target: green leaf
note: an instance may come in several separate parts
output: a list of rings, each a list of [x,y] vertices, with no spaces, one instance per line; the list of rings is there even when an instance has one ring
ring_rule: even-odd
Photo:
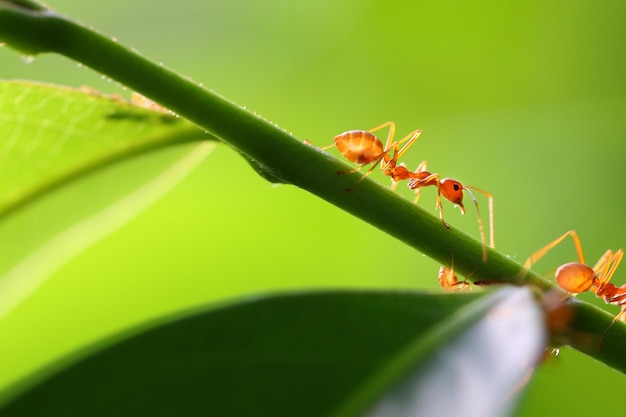
[[[494,417],[508,415],[513,409],[517,398],[543,353],[546,345],[545,317],[531,291],[507,287],[473,302],[457,312],[431,332],[407,347],[373,378],[367,388],[385,386],[391,382],[393,387],[365,414],[369,417],[400,416],[459,416]],[[405,375],[408,368],[409,373],[397,383],[397,375]]]
[[[498,293],[430,294],[387,292],[328,292],[279,295],[246,300],[226,306],[197,309],[160,320],[112,337],[60,361],[22,381],[0,396],[0,416],[48,415],[79,416],[143,415],[150,416],[180,415],[191,416],[223,415],[234,416],[320,416],[341,410],[346,397],[356,393],[367,402],[375,401],[383,391],[368,389],[367,381],[383,379],[389,383],[399,380],[414,368],[429,381],[439,381],[457,388],[450,379],[450,371],[441,361],[453,364],[463,357],[468,380],[460,379],[464,390],[469,383],[479,392],[494,390],[488,401],[501,402],[500,394],[529,367],[512,370],[510,365],[499,368],[500,359],[488,368],[492,382],[480,377],[482,361],[496,349],[511,350],[503,360],[526,358],[543,347],[543,339],[537,335],[542,323],[529,291],[510,288]],[[451,394],[445,387],[427,399],[448,403]],[[513,327],[498,335],[492,333],[528,318],[532,319],[521,327]],[[385,391],[393,384],[375,384]],[[480,364],[472,367],[474,354]],[[432,364],[422,369],[415,365]],[[468,331],[458,334],[468,324]]]
[[[213,145],[188,143],[209,137],[192,125],[164,111],[135,104],[116,96],[107,96],[84,89],[80,90],[23,82],[0,82],[0,241],[12,243],[3,247],[0,263],[0,320],[67,261],[99,239],[115,230],[148,207],[180,181],[207,156]],[[181,144],[158,152],[149,152],[172,144]]]
[[[196,127],[170,113],[142,107],[116,96],[106,96],[86,89],[80,90],[56,86],[17,81],[19,82],[0,82],[0,219],[18,207],[72,179],[103,166],[151,150],[174,144],[209,139],[209,135],[200,135]]]

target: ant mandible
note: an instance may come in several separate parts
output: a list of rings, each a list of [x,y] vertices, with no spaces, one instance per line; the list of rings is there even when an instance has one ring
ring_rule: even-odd
[[[621,310],[615,317],[603,334],[602,338],[613,324],[626,315],[626,284],[619,287],[609,282],[615,272],[623,257],[624,253],[622,249],[616,251],[608,250],[602,255],[593,268],[586,265],[579,237],[574,230],[570,230],[555,240],[531,255],[524,263],[524,267],[528,269],[548,252],[569,236],[571,236],[577,252],[578,262],[570,262],[562,265],[556,270],[555,279],[561,288],[571,294],[575,295],[589,290],[607,303],[620,306]]]

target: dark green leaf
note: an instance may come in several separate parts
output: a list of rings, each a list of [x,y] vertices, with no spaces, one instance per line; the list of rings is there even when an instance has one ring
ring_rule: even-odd
[[[323,292],[279,295],[254,299],[222,307],[196,310],[162,320],[104,341],[55,364],[23,381],[0,397],[0,403],[8,402],[0,411],[0,416],[46,415],[73,416],[323,416],[335,411],[368,380],[389,365],[389,361],[420,345],[424,354],[419,361],[429,361],[441,345],[447,345],[463,324],[481,321],[494,305],[501,304],[511,297],[486,293],[446,295],[442,294],[351,292]],[[394,378],[406,373],[415,364],[408,360]],[[447,401],[449,394],[444,390],[438,399]],[[509,340],[506,333],[507,343],[517,343],[518,339]],[[472,372],[482,372],[478,364]]]

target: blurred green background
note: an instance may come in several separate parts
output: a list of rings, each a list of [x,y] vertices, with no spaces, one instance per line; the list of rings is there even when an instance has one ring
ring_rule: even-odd
[[[300,138],[321,146],[331,143],[334,135],[348,129],[367,129],[391,119],[397,123],[399,136],[419,127],[424,135],[402,159],[411,168],[426,158],[432,170],[495,194],[497,248],[521,262],[531,253],[572,227],[579,232],[590,264],[606,249],[625,246],[623,213],[626,139],[626,3],[618,0],[501,2],[492,0],[423,2],[347,1],[190,1],[174,8],[170,2],[131,1],[85,2],[54,0],[51,6],[96,28],[274,122]],[[370,226],[293,186],[273,186],[258,177],[242,158],[226,146],[219,146],[201,167],[168,196],[118,232],[87,250],[55,275],[0,324],[0,388],[32,369],[73,349],[135,323],[191,305],[277,289],[335,287],[412,288],[438,291],[436,263]],[[609,415],[615,412],[614,401],[597,401],[621,394],[624,376],[572,350],[564,349],[559,357],[541,366],[523,399],[519,415]],[[24,78],[129,94],[122,87],[69,60],[56,56],[41,56],[28,63],[6,47],[0,50],[0,79]],[[447,221],[477,237],[476,213],[470,205],[466,217],[447,205]],[[569,242],[536,267],[545,272],[575,257]],[[434,190],[425,190],[419,204],[434,211]],[[572,391],[597,394],[572,399]],[[614,283],[623,284],[626,274],[617,272]],[[376,173],[375,178],[385,183],[389,180]],[[412,198],[403,185],[399,191]]]

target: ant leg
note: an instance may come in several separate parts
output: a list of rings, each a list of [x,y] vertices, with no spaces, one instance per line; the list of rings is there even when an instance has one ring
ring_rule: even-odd
[[[484,227],[481,215],[480,214],[478,202],[468,186],[464,186],[463,189],[467,191],[471,198],[475,206],[477,212],[477,216],[479,225],[479,231],[481,239],[482,249],[482,258],[483,262],[487,262],[487,249],[484,230]]]
[[[615,287],[611,295],[610,296],[606,295],[602,296],[607,303],[619,306],[621,306],[622,310],[623,310],[626,310],[626,288],[622,287]],[[624,315],[624,311],[619,313]]]
[[[322,147],[316,147],[321,150],[325,150],[333,147],[336,146],[334,142],[332,144]],[[310,140],[306,139],[303,142],[305,145],[314,146]]]
[[[437,200],[436,207],[439,212],[439,216],[444,226],[448,229],[450,228],[444,219],[443,206],[441,200],[441,182],[439,174],[435,173],[436,174],[430,174],[423,178],[416,176],[416,178],[409,182],[409,189],[415,190],[425,186],[437,186]],[[428,171],[420,171],[416,170],[415,173],[424,172]],[[425,165],[426,161],[425,161],[419,166]],[[415,200],[416,202],[418,197],[417,196]]]
[[[467,190],[468,188],[481,193],[488,198],[489,215],[490,235],[490,242],[489,246],[495,249],[495,243],[494,220],[494,202],[493,195],[490,193],[476,187],[470,186],[464,186]],[[475,204],[478,212],[478,206],[476,202]]]
[[[380,168],[383,170],[387,169],[390,165],[395,166],[397,159],[405,153],[414,143],[418,139],[421,134],[421,130],[415,130],[411,132],[401,139],[392,143],[391,140],[392,140],[391,129],[384,148],[387,154],[381,162]],[[392,158],[390,159],[388,155],[392,148],[395,150]],[[399,147],[402,143],[406,142],[401,148]]]
[[[479,229],[481,240],[483,247],[483,262],[487,262],[487,252],[485,235],[483,222],[480,214],[478,202],[471,191],[474,190],[481,193],[487,197],[489,201],[489,210],[490,232],[490,245],[493,249],[495,247],[493,223],[493,198],[492,194],[473,186],[462,186],[468,193],[473,201],[476,208],[479,226]]]
[[[396,165],[398,158],[404,154],[414,143],[418,139],[421,134],[421,130],[414,130],[400,140],[390,144],[391,137],[389,135],[385,148],[386,153],[380,165],[381,170],[388,171],[391,166],[393,172],[393,169]],[[402,179],[413,178],[410,172],[407,169],[405,175]],[[388,153],[394,148],[394,153],[392,158],[389,158]],[[400,148],[399,149],[400,144],[404,143],[407,142]]]
[[[440,219],[443,225],[446,229],[450,229],[450,226],[446,223],[444,219],[443,206],[441,201],[440,192],[440,188],[438,185],[437,203],[437,207],[439,211]]]
[[[421,187],[414,189],[415,193],[414,204],[418,204],[417,203],[421,194]]]
[[[418,129],[411,132],[404,137],[398,141],[396,142],[398,146],[399,145],[405,142],[406,142],[398,152],[396,156],[399,157],[403,155],[414,143],[420,136],[422,132],[422,131]]]
[[[421,181],[425,185],[435,185],[437,188],[437,199],[436,206],[439,212],[439,216],[442,223],[446,229],[450,229],[450,226],[445,222],[444,217],[444,212],[442,203],[441,198],[441,183],[439,174],[435,173],[436,174],[431,174],[425,178]],[[434,181],[434,184],[431,183]]]
[[[609,249],[601,256],[593,267],[593,271],[596,277],[593,282],[592,286],[591,291],[601,297],[602,297],[605,292],[604,289],[605,285],[608,281],[606,278],[609,269],[615,258],[615,255],[612,250]]]
[[[345,190],[345,191],[349,193],[353,191],[360,183],[361,182],[373,172],[377,165],[378,161],[377,159],[372,165],[372,167],[364,174],[361,177],[352,187]],[[349,171],[337,171],[338,175],[354,173],[362,168],[362,166],[361,166]]]
[[[380,160],[380,168],[384,173],[392,178],[392,182],[395,182],[394,177],[394,173],[396,169],[399,149],[399,143],[395,142],[392,144],[392,148],[389,148],[386,144],[383,152],[382,157]],[[393,148],[394,152],[393,155],[390,159],[389,154]],[[396,188],[393,186],[392,190]],[[400,165],[403,166],[403,164]]]
[[[416,174],[427,171],[427,162],[428,161],[424,160],[418,166],[413,173]],[[418,202],[422,185],[420,185],[420,186],[413,189],[415,193],[414,204]]]
[[[392,142],[395,135],[396,127],[395,122],[389,121],[368,130],[369,133],[373,133],[384,128],[389,127],[387,138],[383,149],[383,153],[380,160],[380,169],[384,171],[386,169],[391,165],[394,167],[398,157],[399,157],[398,150],[399,152],[399,142]],[[395,149],[394,156],[390,158],[389,155],[392,149]]]
[[[384,123],[373,128],[366,130],[370,133],[373,133],[384,128],[389,127],[389,130],[386,144],[388,145],[392,140],[395,135],[396,126],[394,121],[389,121]],[[387,146],[384,147],[387,148]]]
[[[598,278],[598,288],[602,287],[611,280],[612,277],[620,263],[623,257],[624,252],[620,249],[614,253],[609,250],[602,256],[596,264],[593,269],[596,274]]]
[[[354,173],[361,170],[363,168],[362,164],[361,166],[357,166],[357,167],[348,171],[336,171],[337,175],[345,175]],[[363,175],[366,176],[370,174],[373,169],[371,167],[366,174]]]
[[[549,244],[530,255],[529,258],[525,261],[524,266],[527,270],[528,269],[537,262],[548,252],[564,240],[566,237],[571,236],[574,242],[578,257],[580,263],[584,265],[585,263],[581,244],[579,238],[577,234],[574,230],[570,230]]]

